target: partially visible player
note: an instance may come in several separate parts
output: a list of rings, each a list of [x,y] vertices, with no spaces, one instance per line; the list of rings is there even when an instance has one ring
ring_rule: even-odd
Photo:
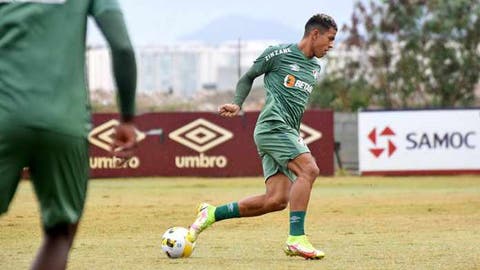
[[[88,16],[93,16],[111,47],[114,75],[117,84],[119,105],[121,113],[121,124],[117,127],[114,140],[115,155],[128,160],[136,144],[135,130],[133,122],[136,80],[136,67],[134,54],[127,32],[122,13],[116,0],[1,0],[0,5],[0,214],[6,212],[17,188],[24,167],[29,167],[31,178],[40,206],[44,237],[43,242],[32,265],[32,269],[65,269],[70,249],[84,208],[89,170],[87,135],[91,126],[89,98],[85,81],[85,41]]]
[[[189,240],[195,241],[200,233],[216,221],[233,218],[257,216],[271,212],[285,209],[290,202],[290,232],[286,242],[284,250],[287,255],[294,256],[299,256],[309,259],[320,259],[325,256],[324,252],[313,247],[305,235],[304,226],[306,212],[313,183],[320,172],[314,158],[300,136],[299,129],[301,121],[309,96],[317,81],[320,68],[316,58],[321,58],[332,48],[337,31],[336,23],[330,16],[323,14],[313,15],[307,22],[303,38],[298,44],[279,45],[268,48],[254,63],[252,67],[242,76],[237,85],[233,104],[225,104],[219,107],[219,115],[226,117],[237,116],[244,101],[251,90],[254,79],[263,74],[266,93],[266,101],[258,119],[254,133],[254,137],[262,162],[266,188],[265,194],[245,198],[239,201],[215,207],[205,203],[199,205],[197,218],[190,227]]]

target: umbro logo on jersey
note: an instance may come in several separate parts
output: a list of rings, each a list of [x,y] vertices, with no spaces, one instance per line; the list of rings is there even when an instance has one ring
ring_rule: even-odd
[[[289,66],[292,71],[296,71],[296,72],[300,71],[300,67],[296,64],[293,64],[289,65]]]

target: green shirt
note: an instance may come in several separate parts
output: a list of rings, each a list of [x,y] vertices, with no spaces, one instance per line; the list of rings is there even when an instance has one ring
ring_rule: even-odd
[[[307,104],[309,96],[317,81],[320,70],[320,66],[316,58],[308,58],[301,52],[296,44],[281,45],[269,47],[259,56],[250,70],[255,75],[265,74],[264,79],[264,85],[266,92],[266,101],[258,119],[257,124],[270,121],[278,121],[285,124],[298,131],[300,126],[301,120]],[[240,105],[244,101],[235,99],[235,103]]]
[[[85,42],[87,19],[89,15],[96,17],[108,10],[118,10],[119,6],[116,0],[33,0],[20,2],[14,1],[0,1],[0,125],[20,125],[33,128],[53,130],[63,133],[78,136],[86,136],[90,126],[90,109],[88,92],[86,88],[85,67]]]

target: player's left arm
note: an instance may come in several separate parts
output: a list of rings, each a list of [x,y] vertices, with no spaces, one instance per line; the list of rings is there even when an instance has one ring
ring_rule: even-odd
[[[269,56],[279,47],[271,46],[264,51],[254,62],[252,66],[240,79],[237,84],[235,94],[233,105],[234,104],[238,105],[241,108],[246,98],[250,92],[252,88],[253,83],[256,78],[275,69],[276,64],[278,60],[278,57],[273,57]]]
[[[101,31],[104,35],[109,45],[111,50],[114,78],[115,78],[118,94],[118,99],[122,122],[132,122],[135,112],[135,101],[137,74],[134,50],[131,44],[122,13],[118,10],[108,10],[95,17],[95,19]]]
[[[233,103],[237,105],[241,108],[246,98],[249,94],[252,88],[253,83],[255,79],[263,74],[264,72],[262,69],[261,64],[257,63],[254,63],[254,64],[239,80],[236,86],[235,94]]]
[[[244,102],[244,101],[250,92],[253,84],[254,80],[264,72],[260,69],[258,64],[254,64],[239,80],[236,86],[235,94],[233,103],[224,104],[219,107],[218,111],[221,116],[228,117],[232,117],[238,115]]]
[[[136,130],[133,121],[135,113],[135,101],[137,72],[134,51],[132,47],[122,13],[119,9],[112,8],[95,15],[95,19],[101,31],[104,35],[110,47],[112,58],[113,72],[117,88],[117,94],[121,119],[120,125],[116,127],[112,149],[115,155],[126,160],[133,156],[133,151],[136,147]]]
[[[236,86],[235,94],[234,98],[233,103],[224,104],[220,106],[218,110],[220,115],[226,117],[232,117],[236,115],[240,112],[242,106],[245,100],[251,91],[254,80],[258,77],[273,70],[275,67],[276,61],[275,57],[270,56],[277,47],[269,47],[257,58],[252,66],[239,80]]]

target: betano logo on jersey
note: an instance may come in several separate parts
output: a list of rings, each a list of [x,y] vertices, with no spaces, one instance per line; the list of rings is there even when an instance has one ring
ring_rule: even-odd
[[[204,152],[219,145],[232,138],[233,138],[233,134],[229,131],[202,118],[200,118],[170,133],[169,138],[199,153],[199,156],[175,156],[175,164],[177,168],[223,168],[227,165],[228,161],[225,156],[208,156],[204,154]]]
[[[311,93],[313,89],[313,87],[312,85],[298,79],[293,75],[289,74],[284,78],[284,86],[290,88],[295,88],[293,87],[309,92],[307,93]]]
[[[113,135],[115,131],[115,127],[119,125],[119,121],[112,119],[96,127],[89,133],[88,137],[88,141],[93,145],[110,153],[111,148],[110,146],[113,142]],[[110,169],[133,168],[138,168],[140,165],[140,159],[135,155],[122,165],[121,166],[117,165],[120,163],[121,159],[117,157],[113,156],[93,156],[89,158],[90,169]],[[137,143],[146,138],[146,134],[135,129]]]

